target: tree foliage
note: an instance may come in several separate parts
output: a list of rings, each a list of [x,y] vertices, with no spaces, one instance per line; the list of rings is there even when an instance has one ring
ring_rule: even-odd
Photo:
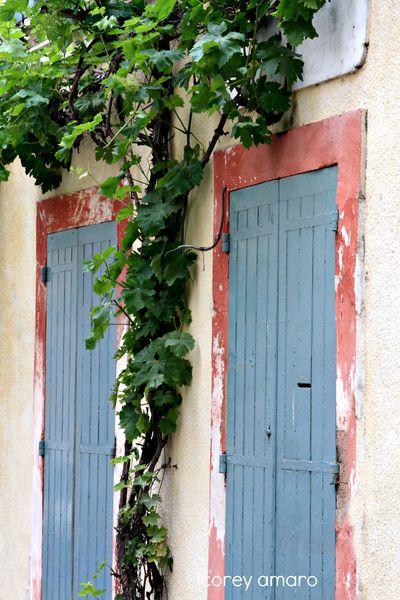
[[[70,169],[72,155],[85,137],[91,138],[96,159],[115,166],[115,175],[100,183],[100,193],[126,202],[117,218],[129,220],[121,248],[111,248],[85,264],[85,269],[96,272],[105,264],[105,271],[94,284],[100,304],[92,309],[92,334],[86,345],[92,349],[108,328],[111,312],[124,316],[129,324],[116,356],[126,359],[126,366],[117,379],[113,396],[126,437],[126,455],[114,460],[123,464],[123,478],[117,488],[120,493],[121,507],[118,529],[118,557],[117,584],[122,600],[163,597],[165,569],[173,567],[165,528],[160,525],[158,488],[164,465],[159,463],[168,438],[176,429],[182,398],[179,389],[190,384],[192,368],[188,356],[195,342],[186,330],[191,319],[187,301],[187,287],[196,255],[191,251],[175,251],[183,241],[183,227],[188,195],[199,184],[217,142],[228,126],[232,136],[246,146],[270,142],[270,127],[290,108],[292,84],[302,76],[302,62],[293,47],[316,35],[311,19],[326,0],[156,0],[150,3],[143,0],[4,0],[0,7],[0,181],[8,180],[10,163],[18,156],[27,173],[32,175],[45,193],[60,184],[63,169]],[[192,129],[195,118],[215,118],[216,130],[205,146]],[[171,138],[179,135],[185,149],[179,159],[171,155]],[[91,593],[89,582],[83,590]]]

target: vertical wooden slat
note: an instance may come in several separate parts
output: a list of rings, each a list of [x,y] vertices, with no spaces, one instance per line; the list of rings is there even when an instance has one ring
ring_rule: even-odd
[[[321,455],[325,461],[336,462],[336,446],[331,442],[336,436],[336,404],[335,400],[336,378],[336,329],[334,292],[335,270],[334,260],[327,260],[325,266],[325,272],[326,282],[325,287],[324,312],[320,314],[325,323],[325,359],[323,372],[324,406],[325,417],[323,430],[324,434],[321,451]],[[332,483],[334,479],[330,474],[323,474],[324,536],[322,572],[324,588],[329,592],[335,588],[335,553],[329,550],[335,547],[335,522],[336,500],[335,487]],[[326,226],[325,245],[325,257],[334,257],[335,249],[335,235],[332,231],[332,227]],[[327,206],[331,208],[336,205],[334,191],[330,190],[327,193]]]
[[[47,260],[50,272],[47,288],[46,380],[46,401],[45,432],[46,438],[43,548],[43,600],[61,600],[70,599],[72,592],[72,534],[73,522],[72,509],[73,459],[74,444],[73,433],[73,417],[74,389],[70,384],[75,380],[76,348],[76,274],[77,264],[76,241],[76,231],[72,230],[49,236]]]
[[[256,359],[255,344],[257,319],[256,306],[257,265],[258,261],[257,252],[257,237],[252,237],[246,240],[246,253],[247,261],[245,277],[246,301],[245,311],[246,319],[244,348],[245,364],[245,383],[243,399],[243,409],[244,417],[243,421],[244,435],[244,456],[254,456],[255,380],[255,367]],[[253,564],[255,552],[253,541],[253,522],[255,518],[254,507],[254,467],[243,467],[244,474],[243,491],[243,519],[242,523],[243,533],[243,546],[242,569],[244,574],[253,572]],[[255,206],[247,209],[247,227],[252,229],[256,227]],[[252,588],[246,595],[253,600]]]
[[[113,358],[115,351],[115,332],[112,325],[105,339],[100,342],[94,351],[85,350],[85,339],[90,333],[90,309],[99,301],[93,290],[93,274],[83,273],[81,267],[78,273],[78,296],[83,300],[78,308],[78,363],[80,367],[77,380],[77,427],[76,436],[77,442],[76,469],[77,487],[76,491],[75,572],[74,591],[78,593],[80,583],[90,580],[101,562],[106,561],[109,567],[112,563],[112,503],[113,499],[112,478],[112,467],[109,463],[114,445],[114,415],[109,399],[115,374],[115,364]],[[116,227],[114,222],[100,225],[86,227],[78,229],[78,264],[116,242]],[[97,581],[98,587],[105,589],[104,600],[111,599],[111,577],[108,568],[102,572]]]
[[[324,378],[318,375],[324,372],[326,365],[326,358],[325,353],[320,351],[321,342],[325,347],[325,331],[326,327],[325,308],[325,294],[320,291],[325,290],[331,274],[327,273],[325,242],[328,226],[314,228],[313,250],[314,260],[313,300],[312,376],[313,388],[312,387],[313,398],[324,398]],[[323,484],[325,475],[314,471],[311,475],[311,492],[310,573],[323,573],[323,560],[324,518],[320,500],[323,496]],[[324,429],[321,425],[326,420],[324,416],[325,410],[324,403],[313,401],[312,406],[312,413],[311,417],[312,425],[311,452],[313,456],[318,456],[323,445]],[[326,211],[326,193],[316,194],[315,203],[316,212]],[[316,600],[324,596],[324,581],[317,589],[313,588],[309,597]]]

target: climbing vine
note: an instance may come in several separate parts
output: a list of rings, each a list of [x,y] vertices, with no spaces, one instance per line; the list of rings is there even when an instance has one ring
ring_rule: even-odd
[[[117,531],[117,555],[116,584],[120,600],[161,599],[165,591],[165,572],[174,565],[159,513],[159,487],[165,467],[162,450],[176,429],[182,401],[180,390],[191,383],[192,369],[188,356],[195,343],[188,330],[191,319],[186,290],[197,253],[179,246],[185,243],[184,226],[189,193],[200,183],[218,140],[228,133],[246,147],[270,142],[270,127],[290,108],[292,84],[302,76],[302,62],[295,49],[304,39],[316,36],[311,20],[326,0],[154,0],[41,0],[37,1],[5,0],[0,6],[0,181],[8,180],[8,166],[16,157],[45,193],[60,184],[63,169],[70,169],[72,156],[86,137],[91,139],[96,160],[115,166],[115,175],[99,183],[101,194],[125,203],[117,218],[128,222],[120,248],[112,247],[85,263],[85,269],[98,274],[94,287],[100,302],[92,311],[92,333],[86,344],[90,350],[103,337],[113,315],[124,317],[127,327],[116,356],[126,364],[116,380],[113,398],[126,439],[124,455],[113,460],[122,464],[122,480],[116,487],[120,494],[120,510]],[[208,141],[198,139],[194,124],[204,118],[213,119],[216,128]],[[182,153],[178,157],[171,152],[173,138],[178,138]],[[100,595],[93,584],[86,584],[82,594]],[[91,176],[76,169],[81,177]]]

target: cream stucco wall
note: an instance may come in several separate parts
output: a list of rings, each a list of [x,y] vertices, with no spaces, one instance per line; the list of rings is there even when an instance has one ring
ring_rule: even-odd
[[[400,7],[397,0],[371,0],[370,45],[366,63],[359,72],[297,93],[291,125],[297,126],[360,108],[368,109],[365,221],[361,233],[365,240],[365,290],[363,296],[359,358],[364,374],[364,389],[359,391],[357,478],[351,509],[351,520],[354,527],[358,562],[359,598],[393,600],[399,598],[397,574],[400,570],[400,438],[400,318],[400,257],[399,244],[400,220],[400,176],[398,106],[400,95],[400,60],[397,46],[400,35]],[[25,600],[28,583],[30,543],[32,444],[31,418],[34,311],[35,201],[39,193],[16,165],[11,181],[0,188],[0,289],[2,304],[0,315],[0,545],[2,560],[0,564],[0,590],[7,590],[7,598]],[[170,540],[176,565],[169,583],[169,599],[174,600],[206,600],[206,580],[207,574],[211,360],[211,325],[212,307],[211,254],[199,258],[191,294],[193,317],[192,331],[198,342],[193,354],[194,382],[186,394],[179,429],[167,451],[177,468],[169,471],[163,489],[165,518],[170,527]],[[202,185],[192,200],[186,237],[195,243],[205,243],[212,238],[212,170],[210,166]],[[75,176],[67,176],[61,188],[64,192],[92,185],[93,181],[80,180]],[[207,135],[202,118],[197,125],[202,138]],[[82,165],[88,156],[84,153],[77,162]]]
[[[0,423],[0,598],[27,599],[29,576],[30,533],[32,512],[32,455],[33,433],[32,423],[33,377],[33,351],[35,276],[35,231],[36,221],[35,202],[38,192],[32,181],[27,179],[21,166],[16,164],[9,182],[1,186],[0,201]]]

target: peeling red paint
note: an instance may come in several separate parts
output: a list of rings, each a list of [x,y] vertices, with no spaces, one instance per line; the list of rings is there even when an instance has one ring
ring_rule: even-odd
[[[38,453],[39,440],[43,439],[44,435],[45,412],[46,320],[46,288],[41,279],[41,268],[46,264],[47,244],[47,235],[63,230],[115,220],[116,214],[124,205],[120,202],[111,200],[99,194],[97,188],[91,188],[76,193],[58,196],[42,200],[37,205],[36,236],[36,306],[35,339],[34,394],[33,417],[34,421],[33,476],[33,512],[30,579],[30,600],[41,600],[42,574],[42,539],[43,505],[44,462]],[[117,238],[119,243],[123,236],[125,228],[125,222],[117,222]],[[117,498],[114,505],[118,506]]]
[[[208,598],[212,598],[212,600],[224,600],[224,590],[222,586],[216,586],[212,584],[212,579],[219,576],[221,581],[225,573],[225,556],[223,544],[218,538],[217,529],[214,525],[210,528],[209,539],[209,545],[213,547],[213,551],[210,555],[209,563]]]
[[[219,230],[222,206],[222,193],[225,185],[229,191],[338,164],[337,204],[339,212],[339,223],[336,247],[336,300],[337,354],[337,441],[341,466],[336,527],[336,600],[354,600],[356,593],[356,558],[353,540],[353,531],[348,517],[352,491],[356,475],[356,424],[355,401],[356,351],[356,293],[355,284],[358,232],[358,202],[362,187],[362,137],[365,124],[365,112],[360,110],[295,129],[273,138],[271,146],[259,146],[247,150],[239,145],[214,153],[214,234]],[[221,516],[215,521],[216,507],[225,503],[223,476],[216,477],[219,455],[225,448],[225,421],[228,319],[228,257],[218,244],[213,253],[213,300],[214,304],[212,366],[211,465],[209,558],[209,576],[224,575],[224,551],[225,521]],[[223,591],[210,585],[208,600],[223,600]],[[229,207],[227,208],[225,231],[228,227]]]

